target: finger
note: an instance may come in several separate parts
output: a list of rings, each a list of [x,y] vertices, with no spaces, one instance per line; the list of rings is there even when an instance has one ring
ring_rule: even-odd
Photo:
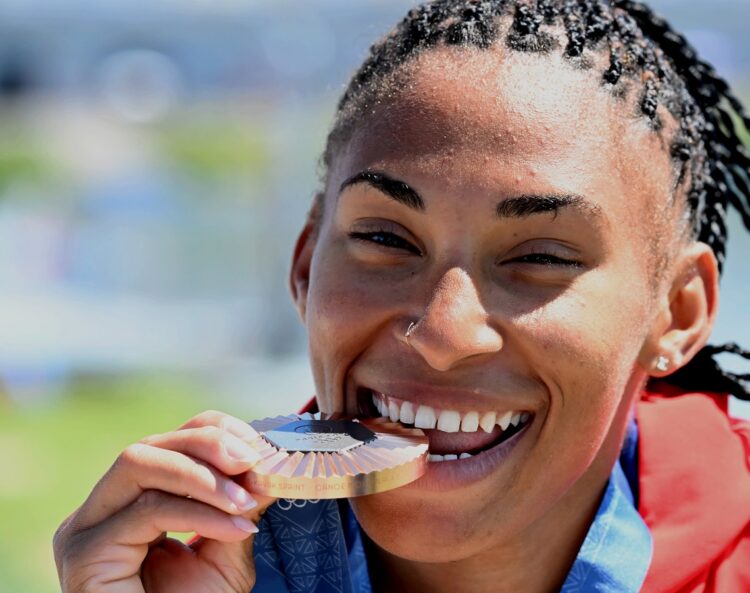
[[[183,429],[168,433],[148,437],[140,442],[153,446],[179,452],[205,462],[227,475],[237,475],[245,472],[260,460],[260,454],[246,442],[223,429],[211,425],[202,427]]]
[[[202,462],[182,453],[139,443],[129,447],[123,452],[104,478],[96,485],[89,497],[76,514],[74,530],[78,531],[92,526],[113,515],[132,503],[147,490],[157,490],[177,496],[193,498],[230,514],[242,514],[257,505],[256,501],[248,491],[215,469]]]
[[[187,533],[194,532],[205,538],[226,542],[242,541],[259,530],[254,522],[244,516],[228,514],[214,507],[201,502],[154,490],[149,490],[144,492],[130,505],[104,522],[96,528],[103,541],[129,546],[152,543],[165,532]]]
[[[253,522],[243,517],[229,515],[204,503],[152,490],[145,492],[133,503],[108,519],[92,528],[76,534],[68,543],[61,555],[61,563],[66,582],[73,584],[71,591],[83,590],[82,583],[88,583],[87,591],[92,584],[100,583],[104,586],[90,590],[110,591],[114,590],[131,591],[141,590],[134,586],[140,583],[140,572],[144,561],[152,547],[161,545],[166,541],[163,534],[167,532],[196,532],[204,536],[228,542],[242,541],[257,530]]]
[[[223,578],[231,587],[231,591],[249,591],[255,583],[255,569],[253,553],[254,536],[244,540],[230,542],[204,538],[192,543],[190,547],[197,553],[202,560],[216,567],[221,573]],[[278,499],[272,497],[258,496],[259,502],[257,507],[245,515],[257,524],[267,508]]]
[[[259,434],[246,422],[233,416],[214,410],[208,410],[194,417],[180,427],[179,430],[203,427],[208,426],[214,426],[230,433],[239,438],[247,441],[254,440]]]

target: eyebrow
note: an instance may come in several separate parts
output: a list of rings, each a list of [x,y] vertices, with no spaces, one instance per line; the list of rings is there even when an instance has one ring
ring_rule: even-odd
[[[348,187],[357,184],[364,183],[372,186],[396,201],[412,209],[422,212],[426,209],[423,201],[417,192],[404,182],[392,178],[384,174],[371,171],[362,171],[349,178],[342,183],[338,194],[344,191]]]
[[[570,194],[548,194],[546,195],[524,195],[505,199],[497,204],[496,213],[499,218],[524,218],[536,214],[552,212],[555,216],[562,209],[571,208],[598,219],[602,219],[604,215],[600,206],[595,204],[581,196]]]
[[[560,210],[571,208],[597,219],[605,219],[602,208],[581,196],[573,194],[544,194],[542,195],[522,195],[503,199],[498,202],[495,210],[497,217],[501,219],[512,218],[523,218],[537,214],[552,213],[556,216]],[[341,184],[339,194],[351,186],[362,183],[369,185],[377,189],[392,199],[416,211],[422,212],[426,210],[424,202],[417,192],[404,182],[392,178],[385,174],[372,171],[362,171],[350,177]]]

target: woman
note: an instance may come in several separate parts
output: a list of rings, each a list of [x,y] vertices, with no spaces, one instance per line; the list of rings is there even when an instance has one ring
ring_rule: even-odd
[[[348,502],[271,506],[254,538],[262,511],[273,502],[242,489],[242,476],[258,459],[242,440],[253,435],[246,423],[217,412],[204,413],[173,432],[152,436],[128,448],[56,534],[55,551],[63,591],[249,591],[336,591],[640,591],[741,591],[750,589],[750,480],[747,469],[749,428],[726,417],[726,393],[748,398],[740,377],[719,370],[711,355],[739,347],[706,348],[715,318],[729,204],[750,221],[747,155],[736,128],[750,123],[729,89],[677,33],[640,3],[592,0],[441,0],[412,10],[388,37],[376,44],[342,97],[325,152],[326,178],[296,245],[290,279],[293,299],[309,334],[310,354],[321,411],[377,415],[373,401],[387,404],[405,422],[425,427],[434,457],[425,476],[409,486]],[[165,531],[196,531],[201,537],[188,547],[165,537]]]

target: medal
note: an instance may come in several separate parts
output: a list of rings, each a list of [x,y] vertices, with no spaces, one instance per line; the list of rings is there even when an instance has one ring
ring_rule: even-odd
[[[402,486],[419,478],[426,471],[428,439],[420,429],[408,428],[384,418],[370,418],[354,419],[338,415],[312,414],[307,413],[253,421],[249,424],[259,433],[257,438],[249,443],[262,457],[247,475],[251,490],[260,494],[291,499],[316,499],[347,498],[380,492]]]

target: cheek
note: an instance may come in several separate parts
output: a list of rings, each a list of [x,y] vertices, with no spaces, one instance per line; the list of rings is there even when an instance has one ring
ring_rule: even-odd
[[[306,315],[310,357],[321,406],[327,410],[333,409],[339,395],[338,391],[350,366],[366,347],[374,342],[376,335],[398,312],[399,303],[405,302],[403,295],[393,288],[398,285],[381,274],[368,273],[344,257],[336,255],[338,250],[324,250],[314,259],[308,296]]]
[[[329,341],[333,338],[338,341],[346,341],[361,333],[362,329],[371,325],[388,312],[399,298],[386,278],[381,275],[372,273],[368,274],[353,266],[343,258],[327,257],[322,254],[312,276],[308,301],[307,321],[312,339],[318,338]]]
[[[518,488],[517,496],[526,496],[533,490],[533,507],[542,509],[551,507],[578,483],[597,483],[597,478],[611,471],[609,462],[617,450],[616,443],[624,422],[623,407],[631,399],[630,384],[633,373],[633,364],[639,351],[638,327],[644,310],[636,301],[629,301],[611,293],[596,293],[596,297],[571,294],[548,304],[519,322],[518,329],[519,347],[528,353],[527,362],[547,392],[547,408],[544,412],[533,462],[519,467],[513,488]],[[539,468],[544,468],[544,487],[540,486]]]
[[[599,439],[609,423],[628,382],[643,341],[646,308],[638,290],[629,295],[624,291],[602,291],[592,288],[586,295],[575,291],[549,304],[523,320],[524,334],[538,346],[534,348],[538,358],[535,362],[543,381],[549,386],[552,393],[551,406],[566,415],[566,423],[586,424],[593,438]]]

